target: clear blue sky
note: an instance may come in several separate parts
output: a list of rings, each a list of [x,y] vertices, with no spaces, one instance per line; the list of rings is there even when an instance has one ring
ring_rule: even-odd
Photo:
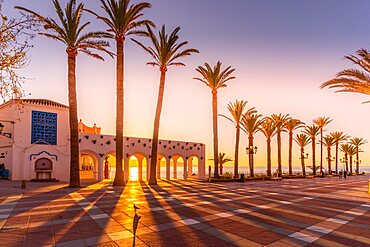
[[[151,0],[153,8],[145,12],[147,18],[152,19],[158,26],[165,24],[170,28],[181,26],[181,38],[189,41],[191,47],[199,49],[201,53],[184,60],[188,67],[169,69],[160,136],[164,138],[192,140],[206,143],[208,159],[212,152],[211,97],[208,88],[191,79],[196,76],[194,68],[206,62],[214,63],[218,60],[237,69],[236,73],[237,79],[219,92],[219,112],[227,115],[226,104],[237,99],[249,100],[251,106],[255,106],[263,116],[275,113],[287,113],[307,123],[311,123],[312,119],[321,116],[330,116],[335,120],[328,126],[327,131],[342,130],[352,136],[364,137],[370,141],[370,134],[368,130],[370,106],[360,104],[369,98],[362,95],[335,94],[331,91],[318,89],[321,83],[332,78],[338,71],[351,65],[342,57],[361,48],[370,48],[370,1],[362,0],[252,0],[230,0],[226,1],[214,0]],[[157,93],[158,70],[145,66],[148,56],[129,40],[126,46],[126,63],[125,134],[135,136],[151,137]],[[95,61],[82,55],[78,59],[78,90],[79,116],[88,124],[98,123],[106,133],[114,133],[115,105],[115,83],[114,61],[108,58],[107,62]],[[63,46],[40,36],[35,41],[35,47],[31,52],[31,65],[23,72],[30,79],[25,88],[33,97],[48,98],[67,104],[66,57]],[[21,5],[32,9],[44,15],[54,16],[51,1],[45,0],[5,0],[4,12],[14,16],[18,13],[12,9],[14,5]],[[234,127],[224,119],[219,119],[220,151],[226,152],[229,156],[233,156],[234,140]],[[260,134],[256,134],[256,143],[260,148],[257,157],[257,164],[262,167],[266,163],[265,146],[265,138]],[[243,134],[241,146],[241,159],[243,164],[247,165],[244,148],[247,144],[247,138]],[[104,29],[104,25],[98,22],[89,15],[85,15],[85,20],[91,20],[93,29]],[[85,1],[86,7],[99,11],[97,1]],[[362,160],[369,164],[368,154],[370,150],[366,145]],[[276,140],[273,140],[273,163],[276,164]],[[287,164],[287,146],[285,141],[283,149],[285,156],[283,162]],[[294,152],[294,163],[299,165],[298,152]]]

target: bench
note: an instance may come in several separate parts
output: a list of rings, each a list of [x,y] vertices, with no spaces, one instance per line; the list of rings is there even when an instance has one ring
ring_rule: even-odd
[[[315,178],[313,177],[315,176],[307,175],[306,178],[311,179]]]
[[[282,177],[274,177],[270,179],[276,181],[281,181],[282,179]]]

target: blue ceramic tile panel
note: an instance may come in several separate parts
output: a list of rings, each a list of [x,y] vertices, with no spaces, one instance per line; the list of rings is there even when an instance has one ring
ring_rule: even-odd
[[[31,144],[35,143],[38,144],[44,144],[57,145],[57,115],[56,113],[52,113],[37,111],[32,111],[32,119],[31,140]]]

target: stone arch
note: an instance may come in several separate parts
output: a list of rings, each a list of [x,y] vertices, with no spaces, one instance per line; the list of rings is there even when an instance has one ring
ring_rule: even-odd
[[[130,155],[128,159],[129,163],[129,178],[132,179],[133,179],[133,177],[131,173],[135,170],[131,168],[132,163],[131,161],[133,156],[134,157],[135,157],[137,161],[137,180],[142,181],[144,176],[145,177],[148,179],[149,174],[148,173],[148,159],[146,155],[140,152],[136,152],[136,153]],[[145,167],[145,169],[142,168]]]
[[[98,180],[101,176],[102,166],[102,162],[100,162],[101,159],[99,155],[95,152],[91,150],[80,150],[80,156],[79,154],[80,160],[79,165],[80,175],[80,179],[83,180],[91,180],[89,179]]]
[[[171,163],[170,168],[172,165],[172,172],[173,170],[171,177],[176,179],[179,178],[183,177],[183,172],[185,160],[185,157],[182,155],[176,154],[172,156],[171,157],[170,161]],[[181,164],[182,164],[182,166],[178,165]]]
[[[169,158],[165,155],[161,153],[158,153],[157,156],[157,164],[156,169],[157,167],[156,175],[157,173],[157,179],[160,179],[166,177],[168,179],[169,179],[168,175],[170,174],[169,162]],[[163,172],[161,171],[165,170],[165,176],[163,176],[161,172]]]
[[[196,155],[192,155],[188,157],[187,161],[187,165],[188,177],[197,177],[199,173],[199,164],[200,158]]]

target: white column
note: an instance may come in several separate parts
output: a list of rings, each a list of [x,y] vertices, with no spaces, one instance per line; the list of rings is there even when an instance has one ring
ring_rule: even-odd
[[[200,156],[199,158],[198,156],[198,179],[202,180],[206,180],[205,174],[206,168],[205,160],[205,156],[201,157],[203,158],[202,160]]]
[[[183,157],[184,161],[183,170],[183,178],[186,179],[187,179],[188,175],[187,174],[187,170],[188,160],[186,156],[185,160]]]
[[[95,176],[95,180],[96,179],[99,181],[103,180],[104,176],[103,175],[104,159],[105,158],[100,158],[100,157],[96,160],[98,160],[98,167],[97,171],[98,169],[97,179]]]
[[[129,157],[128,159],[125,155],[123,159],[124,165],[124,180],[125,184],[128,182],[129,178]]]
[[[139,181],[142,181],[143,180],[142,171],[143,170],[142,167],[143,157],[139,157],[138,160],[138,177]]]
[[[161,158],[160,160],[157,156],[156,170],[157,174],[156,175],[157,179],[160,179],[161,175],[160,171],[161,169]]]
[[[170,180],[170,159],[166,157],[165,160],[166,158],[166,179],[169,180]]]
[[[192,170],[193,166],[192,164],[193,162],[193,157],[191,157],[190,159],[189,157],[188,164],[188,176],[191,176],[193,173],[193,168]]]
[[[151,159],[147,158],[146,167],[146,175],[147,181],[149,181],[150,173],[150,169]]]
[[[177,162],[178,158],[174,159],[173,157],[173,176],[176,180],[177,178]]]

